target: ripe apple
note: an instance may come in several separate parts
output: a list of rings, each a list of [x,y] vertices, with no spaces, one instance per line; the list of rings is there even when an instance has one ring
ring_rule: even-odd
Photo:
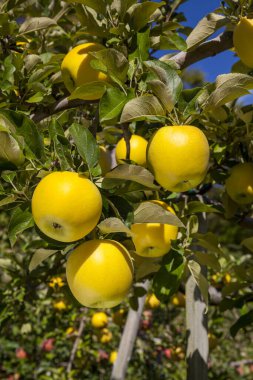
[[[83,305],[87,307],[100,308],[114,307],[119,304],[127,295],[133,281],[133,265],[129,253],[124,246],[116,241],[103,239],[105,240],[93,240],[87,241],[75,248],[67,259],[66,270],[67,281],[71,291],[76,299]]]
[[[33,194],[32,201],[32,213],[36,224],[43,233],[53,239],[63,242],[72,242],[82,238],[94,229],[98,222],[102,211],[102,199],[99,191],[95,185],[88,179],[83,176],[73,172],[64,171],[62,172],[52,172],[42,179],[37,186]]]
[[[159,307],[160,305],[160,301],[153,292],[152,294],[149,294],[146,299],[146,303],[147,307],[152,308],[150,309],[155,309]]]
[[[164,349],[163,351],[164,355],[167,359],[171,359],[172,357],[172,349],[166,348],[168,349]]]
[[[147,161],[148,167],[153,173],[157,182],[166,189],[172,192],[182,192],[187,191],[195,187],[202,182],[208,170],[209,158],[209,145],[206,136],[200,129],[193,126],[185,125],[178,126],[165,126],[161,128],[152,136],[147,149]]]
[[[67,53],[63,60],[61,67],[63,81],[66,87],[70,93],[77,87],[86,84],[94,82],[106,82],[109,80],[106,74],[100,71],[94,69],[90,64],[91,60],[95,58],[88,53],[95,52],[106,48],[102,45],[94,42],[88,42],[90,43],[81,44],[75,47]],[[95,100],[100,98],[104,93],[100,91],[96,91],[86,96],[85,100]]]
[[[21,359],[26,359],[27,357],[27,353],[24,349],[23,347],[20,347],[16,349],[16,358]]]
[[[141,166],[146,166],[146,151],[148,143],[146,139],[145,139],[141,136],[133,134],[130,138],[130,155],[129,159],[137,164]],[[127,157],[127,151],[126,142],[124,138],[121,138],[118,143],[117,143],[115,152],[116,154],[116,159],[117,163],[124,163],[124,161]]]
[[[227,179],[225,184],[226,190],[231,199],[235,201],[236,203],[244,205],[245,204],[249,204],[253,202],[253,162],[247,162],[245,163],[241,163],[234,166],[231,170],[230,176]]]
[[[107,315],[103,312],[97,312],[92,315],[91,323],[94,328],[99,328],[97,329],[104,328],[108,323],[108,319]]]
[[[233,41],[235,50],[240,59],[244,64],[250,68],[253,68],[253,54],[251,46],[251,41],[253,38],[253,20],[251,19],[247,19],[246,17],[242,17],[238,24],[236,26],[234,30],[233,37]]]
[[[178,227],[173,225],[158,223],[133,223],[131,228],[133,235],[132,239],[135,246],[136,252],[139,255],[145,257],[160,257],[168,253],[171,247],[171,240],[176,239],[178,231]],[[164,202],[156,200],[150,201],[162,207],[166,210],[174,214],[175,214],[174,210]]]
[[[47,338],[49,339],[45,339],[42,343],[42,346],[41,347],[43,351],[49,352],[53,350],[54,349],[54,345],[55,339],[53,338]]]

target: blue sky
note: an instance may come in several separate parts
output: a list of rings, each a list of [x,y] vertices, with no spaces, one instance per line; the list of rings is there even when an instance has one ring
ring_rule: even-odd
[[[219,54],[214,57],[207,58],[191,66],[191,68],[196,68],[200,69],[205,73],[205,77],[207,81],[214,81],[217,75],[226,73],[230,72],[232,64],[239,59],[230,51],[226,51]],[[186,25],[193,27],[197,24],[199,20],[209,13],[220,6],[220,0],[188,0],[186,3],[182,4],[179,8],[185,15],[187,19]]]

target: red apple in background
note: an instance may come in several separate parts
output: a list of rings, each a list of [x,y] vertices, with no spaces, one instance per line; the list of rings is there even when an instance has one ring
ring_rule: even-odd
[[[168,349],[164,349],[163,352],[165,357],[169,359],[173,358],[172,357],[172,349],[166,348]]]
[[[98,357],[98,361],[107,360],[109,359],[109,356],[107,352],[103,350],[99,350]]]
[[[20,347],[16,349],[16,358],[20,359],[24,359],[27,358],[27,354],[23,347]]]
[[[42,346],[41,346],[43,351],[49,352],[53,350],[54,348],[54,343],[55,339],[53,338],[49,338],[47,339],[42,342]]]

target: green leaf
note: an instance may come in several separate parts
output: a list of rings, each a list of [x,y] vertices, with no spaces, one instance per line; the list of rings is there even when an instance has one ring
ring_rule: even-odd
[[[66,2],[73,3],[79,3],[89,7],[95,10],[96,12],[104,14],[106,13],[106,2],[102,0],[66,0]]]
[[[23,35],[27,33],[29,33],[40,30],[49,28],[49,27],[58,25],[57,24],[57,22],[53,19],[46,17],[31,17],[33,18],[29,18],[20,26],[19,30],[19,34]]]
[[[220,210],[216,208],[211,205],[205,204],[199,201],[192,201],[187,204],[187,208],[185,211],[185,215],[191,215],[191,214],[207,212],[221,213],[221,210]]]
[[[248,327],[250,325],[252,325],[253,321],[253,310],[250,310],[250,311],[240,317],[235,324],[232,325],[230,329],[230,334],[231,332],[232,337],[235,337],[240,329]]]
[[[97,60],[91,60],[91,66],[98,69],[102,69],[102,72],[105,66],[107,74],[111,77],[113,81],[120,85],[120,86],[125,83],[127,75],[129,64],[127,59],[124,54],[117,50],[113,48],[109,48],[107,49],[103,49],[96,52],[91,52],[90,55],[94,56]]]
[[[76,99],[89,100],[100,99],[103,95],[105,92],[108,85],[104,82],[94,81],[95,82],[91,82],[87,83],[75,88],[71,94],[68,98],[70,100]]]
[[[154,277],[153,282],[153,286],[155,294],[161,301],[167,302],[173,294],[177,292],[184,272],[185,264],[184,256],[176,250],[171,249],[169,253],[164,256],[161,267]]]
[[[146,27],[145,31],[139,32],[137,34],[137,47],[135,51],[133,53],[129,54],[129,60],[133,60],[133,59],[137,58],[142,62],[148,59],[149,58],[150,40],[150,29]]]
[[[223,16],[216,13],[210,13],[202,19],[199,22],[193,30],[188,37],[186,41],[188,48],[188,50],[192,50],[198,46],[198,45],[204,41],[216,31],[228,23],[228,19]]]
[[[147,1],[147,2],[135,4],[130,8],[129,9],[127,13],[129,16],[129,21],[130,25],[134,28],[135,31],[139,31],[141,29],[149,22],[151,22],[151,17],[156,10],[162,6],[166,4],[165,3],[164,1],[157,3],[158,2]]]
[[[253,78],[249,75],[237,73],[227,74],[219,75],[216,80],[216,89],[211,93],[204,106],[205,110],[208,110],[212,108],[218,107],[234,100],[242,96],[250,93],[249,90],[253,88]]]
[[[20,112],[0,110],[0,123],[2,124],[3,118],[8,121],[13,131],[13,137],[20,136],[24,137],[24,152],[26,157],[32,159],[36,157],[40,159],[44,157],[44,150],[43,139],[35,123],[25,115]]]
[[[218,259],[216,255],[212,253],[204,252],[199,252],[195,251],[194,254],[196,257],[200,265],[204,265],[213,269],[218,272],[221,270],[221,267]]]
[[[180,220],[176,215],[166,210],[162,207],[159,205],[152,202],[144,201],[146,202],[141,203],[135,211],[134,214],[134,223],[156,223],[167,224],[176,226],[180,227],[184,227],[183,223]]]
[[[119,15],[120,20],[123,20],[127,11],[132,5],[136,3],[136,0],[113,0],[110,6],[110,7],[112,10],[116,10]]]
[[[95,139],[89,130],[85,127],[79,124],[75,123],[69,128],[69,131],[77,147],[78,152],[84,161],[87,165],[89,169],[93,168],[98,162],[99,153],[99,149]]]
[[[209,232],[206,234],[197,233],[192,235],[193,238],[197,239],[197,243],[196,244],[201,246],[211,252],[217,253],[219,255],[223,255],[223,251],[220,248],[220,244],[217,236],[214,234],[210,232]]]
[[[1,207],[14,202],[16,201],[17,197],[17,196],[13,194],[11,195],[10,195],[0,200],[0,207]]]
[[[249,237],[251,238],[247,238],[242,241],[241,244],[242,245],[244,246],[252,252],[253,252],[253,237]]]
[[[50,137],[53,142],[54,146],[54,152],[59,161],[61,169],[63,170],[67,170],[71,167],[73,167],[73,162],[71,154],[71,146],[67,138],[65,137],[63,128],[61,126],[55,119],[52,119],[49,124],[48,128]]]
[[[148,119],[151,116],[165,116],[165,111],[156,97],[152,95],[144,95],[137,98],[130,100],[124,107],[121,117],[120,122],[123,123],[134,121],[139,121]]]
[[[121,232],[122,233],[126,233],[128,237],[129,236],[132,236],[132,232],[131,231],[119,218],[113,217],[111,217],[104,220],[100,223],[97,226],[101,232],[101,233],[105,234]]]
[[[181,79],[177,73],[176,70],[172,69],[169,65],[163,62],[157,60],[152,61],[147,61],[144,63],[147,68],[158,77],[158,80],[150,80],[148,83],[154,93],[159,99],[168,112],[170,113],[178,99],[183,88],[183,85]]]
[[[95,36],[103,38],[107,38],[108,34],[107,24],[102,20],[98,17],[97,12],[93,9],[88,7],[84,7],[80,4],[76,4],[75,7],[75,12],[82,25],[82,28],[81,33],[83,34],[87,34],[90,36]]]
[[[12,215],[9,226],[8,231],[8,235],[11,245],[13,246],[17,240],[18,236],[17,235],[21,233],[27,229],[33,227],[34,223],[32,215],[28,210],[22,210],[21,208],[17,208],[13,214]]]
[[[133,181],[138,183],[146,187],[152,189],[157,190],[160,188],[154,184],[154,176],[146,169],[141,166],[129,164],[122,164],[117,166],[117,167],[113,169],[105,175],[105,180],[108,179],[114,179],[124,181]]]
[[[188,263],[188,267],[199,289],[206,304],[207,306],[208,304],[208,282],[201,272],[201,267],[197,262],[193,260],[189,260]]]
[[[20,146],[20,145],[9,133],[0,131],[0,162],[10,162],[17,166],[21,165],[24,162],[25,158],[23,153],[23,149]],[[0,122],[1,124],[1,119]]]
[[[133,92],[129,92],[128,95],[116,88],[108,88],[104,95],[103,96],[100,101],[99,108],[99,115],[100,123],[102,124],[116,119],[120,114],[124,106],[128,101],[134,97]]]
[[[38,103],[42,101],[44,97],[44,95],[40,92],[38,92],[31,97],[26,100],[26,102],[31,103]]]
[[[33,255],[29,265],[29,270],[30,272],[37,268],[38,264],[39,265],[45,260],[52,255],[58,251],[56,250],[50,250],[42,248],[41,248],[37,250]]]

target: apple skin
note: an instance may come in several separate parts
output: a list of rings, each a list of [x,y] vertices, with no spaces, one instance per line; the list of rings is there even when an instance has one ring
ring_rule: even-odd
[[[27,357],[27,353],[24,349],[23,347],[20,347],[16,349],[16,358],[21,359],[26,359]]]
[[[168,359],[172,359],[172,349],[166,348],[168,349],[164,349],[163,352],[164,356]]]
[[[67,53],[62,62],[61,67],[63,81],[66,87],[70,93],[77,87],[86,84],[94,82],[106,82],[109,80],[107,75],[99,71],[92,68],[90,64],[91,60],[95,58],[88,54],[91,52],[95,52],[106,48],[102,45],[94,42],[89,43],[81,44],[75,47]],[[95,92],[86,97],[85,100],[94,100],[98,99],[103,95],[99,90],[97,93]]]
[[[32,197],[32,212],[34,220],[39,229],[47,236],[55,240],[63,242],[72,242],[81,239],[95,228],[101,215],[102,209],[102,198],[100,192],[93,182],[78,173],[65,171],[60,172],[56,171],[49,174],[42,179],[36,187]]]
[[[54,349],[54,345],[55,339],[53,338],[49,338],[47,339],[42,342],[42,346],[41,346],[43,351],[48,352],[52,351]]]
[[[171,245],[171,241],[177,238],[178,231],[178,227],[172,225],[159,223],[135,223],[130,227],[133,234],[132,240],[135,246],[136,254],[140,255],[140,256],[153,258],[162,256],[169,252]],[[150,201],[151,202],[159,205],[171,213],[175,214],[174,210],[164,202],[156,200]]]
[[[225,183],[226,190],[231,199],[237,203],[243,205],[249,204],[253,202],[253,163],[249,162],[241,163],[234,166],[231,170],[230,176],[227,179]]]
[[[172,192],[184,192],[196,187],[204,180],[208,169],[210,152],[208,141],[204,133],[199,128],[189,125],[179,125],[175,126],[167,126],[161,127],[151,138],[147,150],[147,161],[148,167],[154,175],[157,182],[166,189]]]

